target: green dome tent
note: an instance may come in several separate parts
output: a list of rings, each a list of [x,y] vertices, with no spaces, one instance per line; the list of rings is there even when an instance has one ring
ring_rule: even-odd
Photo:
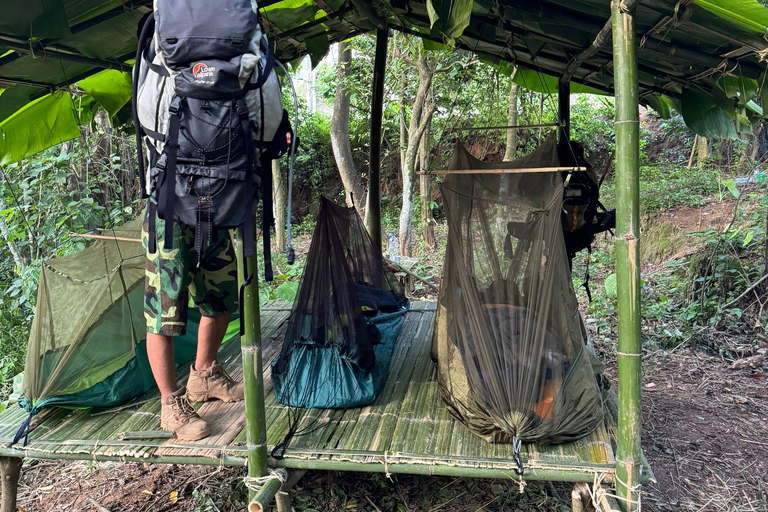
[[[121,404],[150,390],[155,385],[146,354],[146,329],[143,306],[144,294],[145,258],[142,244],[137,243],[141,235],[141,218],[104,233],[113,239],[100,239],[81,252],[44,262],[41,269],[35,316],[31,328],[25,367],[23,391],[19,404],[33,416],[46,406],[55,405],[69,407],[108,407]],[[196,309],[190,308],[187,334],[175,338],[175,358],[177,365],[189,364],[195,356],[197,327],[200,317]],[[238,321],[231,324],[224,340],[230,339],[239,332]],[[19,430],[17,442],[26,430],[27,422]]]

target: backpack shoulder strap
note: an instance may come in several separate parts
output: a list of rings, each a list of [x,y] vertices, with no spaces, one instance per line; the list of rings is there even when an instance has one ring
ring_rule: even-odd
[[[138,115],[138,86],[142,57],[147,46],[147,40],[151,38],[154,33],[155,21],[153,13],[147,13],[140,24],[140,29],[137,49],[133,71],[132,96],[132,106],[137,148],[139,177],[141,189],[141,197],[144,198],[148,197],[146,186],[145,164],[142,143],[142,130]]]

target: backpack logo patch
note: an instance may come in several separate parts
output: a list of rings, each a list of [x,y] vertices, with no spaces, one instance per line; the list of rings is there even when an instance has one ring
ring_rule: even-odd
[[[206,65],[206,64],[201,62],[195,64],[192,69],[192,73],[196,83],[201,84],[212,84],[213,80],[212,79],[216,71],[216,67]]]

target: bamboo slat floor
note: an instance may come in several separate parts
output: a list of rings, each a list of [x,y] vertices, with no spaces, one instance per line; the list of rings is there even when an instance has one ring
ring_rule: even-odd
[[[300,428],[309,427],[314,430],[291,441],[283,459],[269,461],[276,467],[509,478],[515,478],[511,446],[484,442],[452,418],[440,400],[434,365],[430,357],[435,302],[413,302],[400,333],[385,388],[372,406],[343,411],[327,410],[302,411]],[[198,442],[180,442],[172,439],[124,440],[120,437],[124,432],[159,430],[159,395],[154,391],[137,400],[134,405],[111,411],[48,409],[35,418],[27,447],[10,444],[26,413],[15,405],[0,415],[0,456],[29,457],[51,459],[115,460],[241,466],[246,462],[244,403],[210,402],[199,407],[199,413],[212,423],[212,436]],[[576,442],[554,446],[524,445],[525,479],[593,482],[595,478],[612,479],[615,462],[610,429],[603,426],[587,437]],[[288,428],[286,409],[275,401],[271,386],[269,365],[279,352],[283,325],[289,314],[289,304],[274,302],[265,306],[262,311],[265,393],[269,448],[282,440]],[[241,375],[239,344],[235,341],[224,345],[220,357],[231,375]]]

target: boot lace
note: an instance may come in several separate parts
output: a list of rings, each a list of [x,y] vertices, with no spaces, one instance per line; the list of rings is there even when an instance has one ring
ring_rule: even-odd
[[[195,416],[196,412],[195,410],[185,396],[178,397],[174,397],[174,407],[179,411],[180,415],[187,416]]]

